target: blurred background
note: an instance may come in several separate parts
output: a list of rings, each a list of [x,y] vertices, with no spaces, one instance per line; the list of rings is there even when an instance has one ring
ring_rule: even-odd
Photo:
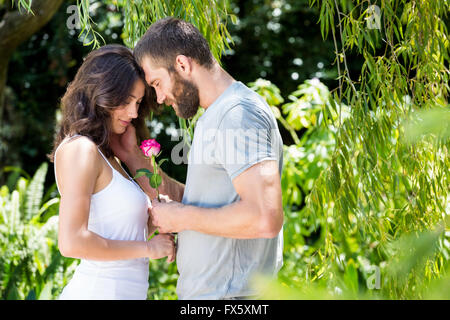
[[[384,26],[385,35],[364,28],[369,2],[363,1],[357,5],[342,0],[338,5],[333,1],[285,0],[239,0],[219,1],[215,9],[208,6],[208,1],[194,0],[183,6],[181,1],[154,1],[160,5],[152,7],[145,1],[131,5],[124,1],[80,1],[40,1],[32,1],[36,19],[27,18],[28,1],[0,1],[0,261],[0,299],[55,299],[73,272],[78,260],[60,257],[56,242],[59,196],[54,183],[53,165],[47,160],[60,115],[60,99],[87,54],[97,45],[116,43],[130,46],[149,24],[148,16],[155,20],[170,13],[191,19],[202,31],[211,25],[211,34],[205,35],[225,70],[264,97],[277,117],[284,144],[283,203],[285,214],[285,261],[277,281],[256,278],[255,284],[268,292],[267,298],[304,299],[366,299],[450,298],[450,288],[448,263],[450,251],[448,224],[450,215],[448,137],[448,32],[442,26],[448,24],[448,4],[423,5],[420,12],[425,16],[439,18],[428,34],[438,31],[446,46],[435,48],[424,45],[420,54],[415,54],[416,44],[404,41],[419,23],[405,1],[388,1],[382,9],[393,17],[399,17],[399,27]],[[163,145],[163,157],[170,158],[171,149],[179,142],[176,128],[193,128],[196,122],[180,123],[171,108],[165,108],[147,121],[152,136]],[[176,299],[175,287],[178,275],[175,264],[168,265],[163,261],[151,261],[149,299]],[[433,105],[440,105],[435,115],[424,114],[418,118],[411,117],[427,104],[431,84],[442,86]],[[432,55],[443,54],[426,72],[442,75],[438,80],[417,76],[419,62]],[[167,162],[161,168],[178,181],[185,182],[187,165]],[[382,57],[389,61],[395,55],[385,48],[409,46],[405,58],[381,65]],[[406,120],[416,135],[408,135],[400,125]],[[396,65],[400,71],[397,78],[388,76]],[[422,82],[423,87],[411,88],[409,82]],[[198,13],[199,7],[209,12],[203,16]],[[405,89],[403,93],[392,90],[393,86]],[[335,20],[347,18],[339,27]],[[423,136],[430,138],[424,146]],[[78,15],[83,23],[76,24]]]

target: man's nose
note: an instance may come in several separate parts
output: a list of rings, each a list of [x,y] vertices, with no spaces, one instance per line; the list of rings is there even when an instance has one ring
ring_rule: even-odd
[[[163,104],[164,101],[166,97],[162,92],[160,89],[156,89],[157,101],[158,104]]]

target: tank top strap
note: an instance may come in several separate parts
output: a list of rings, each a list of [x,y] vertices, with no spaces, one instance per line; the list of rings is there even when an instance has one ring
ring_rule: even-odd
[[[97,147],[98,150],[100,154],[104,159],[109,166],[110,166],[114,173],[115,168],[114,170],[114,168],[106,157],[101,151],[100,148]]]
[[[116,172],[121,175],[111,164],[104,154],[101,151],[99,147],[98,150],[100,154],[111,168],[113,171],[113,175],[115,171]],[[126,170],[125,171],[120,163],[119,165],[128,177],[131,182],[135,184],[138,188],[140,188],[139,186],[134,180],[128,173]]]

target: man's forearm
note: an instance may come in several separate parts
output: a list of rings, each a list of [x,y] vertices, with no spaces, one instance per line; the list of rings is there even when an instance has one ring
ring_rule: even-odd
[[[176,201],[181,202],[183,197],[185,186],[185,185],[170,177],[166,174],[160,169],[159,170],[159,174],[160,174],[162,178],[162,182],[160,188],[160,193],[168,195],[171,199]],[[148,183],[148,178],[147,181]]]
[[[184,190],[185,185],[171,178],[160,169],[158,173],[162,176],[162,182],[159,188],[160,194],[164,194],[168,196],[173,200],[180,202],[182,201]],[[149,169],[153,173],[153,168],[149,159],[140,154],[134,157],[126,164],[130,171],[133,176],[135,175],[137,170],[143,168]],[[149,183],[149,179],[145,176],[135,179],[144,191],[151,199],[155,199],[157,196],[156,190],[151,187]]]
[[[246,239],[261,238],[272,238],[274,235],[266,233],[266,229],[265,222],[261,213],[251,204],[243,201],[238,201],[228,205],[218,208],[205,208],[188,205],[184,205],[180,206],[179,210],[180,223],[183,230],[192,230],[206,234],[230,238]]]

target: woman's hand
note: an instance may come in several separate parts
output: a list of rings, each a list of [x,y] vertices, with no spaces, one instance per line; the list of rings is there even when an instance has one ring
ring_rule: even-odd
[[[149,216],[147,223],[148,229],[148,236],[154,235],[153,234],[157,229],[157,227],[152,224],[152,219],[150,215],[151,215],[150,208],[148,208],[148,212]]]
[[[170,234],[159,234],[154,236],[151,240],[147,242],[148,251],[148,255],[150,259],[159,259],[168,256],[167,262],[171,263],[175,260],[176,252],[176,248],[174,240],[174,236]]]
[[[126,131],[122,134],[111,134],[110,142],[110,146],[113,152],[120,160],[126,164],[128,164],[133,157],[139,156],[142,153],[137,145],[136,131],[133,125],[127,125]]]

